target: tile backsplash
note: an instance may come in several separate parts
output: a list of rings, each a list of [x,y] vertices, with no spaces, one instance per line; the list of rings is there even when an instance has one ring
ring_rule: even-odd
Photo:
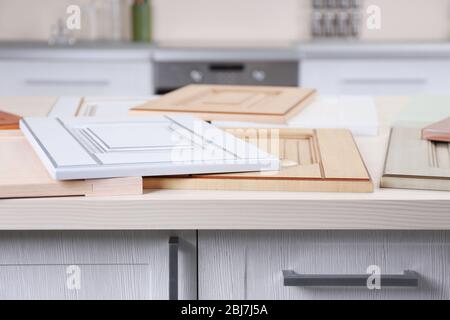
[[[223,45],[229,44],[248,45],[281,45],[311,39],[311,0],[152,0],[153,12],[153,38],[160,43],[171,44],[194,44]],[[118,30],[120,38],[129,40],[130,28],[130,6],[133,0],[0,0],[0,40],[36,40],[47,41],[58,19],[67,17],[65,10],[71,4],[78,4],[82,10],[82,28],[74,34],[81,39],[114,39],[112,29]],[[361,0],[361,26],[360,39],[366,41],[425,41],[448,40],[450,36],[450,0]],[[381,30],[371,30],[366,27],[366,8],[371,5],[377,5],[381,10]],[[120,18],[113,18],[113,3],[120,5]]]

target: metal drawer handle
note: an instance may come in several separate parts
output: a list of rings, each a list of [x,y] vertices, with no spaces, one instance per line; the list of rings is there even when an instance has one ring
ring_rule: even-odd
[[[110,84],[108,80],[78,80],[74,79],[72,80],[64,79],[29,79],[25,80],[25,84],[31,86],[88,86],[105,87]]]
[[[398,84],[424,84],[427,82],[426,79],[418,78],[350,78],[346,79],[343,79],[342,82],[346,84],[360,84],[364,85],[371,84],[389,84],[393,85]]]
[[[291,270],[283,270],[284,286],[309,287],[367,287],[367,281],[370,275],[369,274],[357,275],[316,275],[298,274]],[[404,274],[392,275],[380,275],[380,279],[381,287],[408,287],[413,288],[418,287],[419,274],[416,272],[407,270],[402,273]]]
[[[178,259],[179,241],[179,237],[170,237],[169,242],[169,300],[178,300]]]

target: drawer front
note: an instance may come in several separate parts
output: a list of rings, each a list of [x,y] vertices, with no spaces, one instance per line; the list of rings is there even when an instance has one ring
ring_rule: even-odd
[[[450,299],[450,236],[448,232],[405,232],[305,231],[251,231],[245,232],[223,231],[200,231],[199,236],[199,299]],[[309,285],[303,281],[299,284],[288,280],[289,287],[284,285],[283,271],[293,271],[295,275],[309,279]],[[371,291],[363,282],[355,283],[354,276],[369,278],[369,272],[375,271],[381,274],[381,289],[375,277],[371,277]],[[418,287],[414,287],[414,279],[406,279],[402,276],[405,271],[412,271],[413,277],[417,276]]]
[[[302,86],[315,88],[323,94],[380,95],[405,95],[423,93],[443,94],[448,92],[449,75],[446,71],[450,66],[450,60],[445,59],[425,60],[412,59],[408,60],[400,59],[367,59],[335,60],[323,59],[311,60],[307,59],[301,62],[300,81]]]
[[[152,299],[151,280],[151,265],[112,265],[0,265],[0,299],[56,299],[60,300],[87,299]]]
[[[152,89],[151,62],[80,62],[64,61],[60,62],[32,61],[14,61],[1,60],[0,65],[0,95],[110,95],[147,95],[152,93]]]
[[[169,251],[170,253],[169,239],[174,236],[179,237],[178,262],[178,298],[183,299],[195,299],[197,295],[197,276],[196,235],[195,231],[172,232],[168,231],[89,231],[83,232],[73,231],[17,232],[1,231],[0,236],[0,298],[9,299],[164,299],[169,299],[169,282],[174,273],[170,273]]]

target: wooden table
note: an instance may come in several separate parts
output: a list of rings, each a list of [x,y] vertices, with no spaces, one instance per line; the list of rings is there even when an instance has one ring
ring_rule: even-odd
[[[371,175],[375,183],[375,192],[368,194],[322,193],[248,192],[152,190],[146,190],[143,196],[85,198],[81,197],[0,200],[0,230],[7,230],[165,230],[220,229],[247,229],[304,230],[308,229],[329,230],[347,229],[352,230],[450,230],[450,192],[384,189],[378,188],[383,166],[390,125],[409,98],[405,97],[384,97],[376,99],[381,125],[379,137],[358,137],[356,140]],[[0,103],[4,110],[22,115],[45,115],[51,108],[56,98],[48,97],[38,97],[16,98],[2,97]]]

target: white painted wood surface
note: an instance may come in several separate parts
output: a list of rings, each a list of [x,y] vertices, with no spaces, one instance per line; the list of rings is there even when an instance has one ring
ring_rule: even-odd
[[[410,99],[406,97],[385,97],[376,99],[378,114],[381,126],[379,137],[357,137],[356,141],[372,178],[376,182],[374,194],[328,193],[256,192],[160,190],[148,190],[141,196],[113,197],[103,199],[97,198],[55,198],[8,200],[0,200],[0,228],[4,230],[43,229],[218,229],[377,229],[450,230],[450,192],[425,191],[392,189],[380,189],[378,183],[382,173],[390,125]],[[35,107],[43,107],[44,101],[37,99]],[[0,97],[0,105],[9,100]]]
[[[448,94],[448,88],[446,84],[450,82],[450,77],[446,74],[441,72],[442,69],[450,67],[450,60],[426,60],[410,59],[406,60],[384,59],[306,59],[301,61],[300,72],[301,86],[316,88],[319,93],[333,95],[337,94],[352,95],[414,95],[422,93],[433,94]]]
[[[265,123],[243,122],[217,121],[211,122],[215,125],[223,127],[278,127],[282,128],[286,127],[295,128],[349,128],[354,136],[377,136],[379,125],[377,110],[373,97],[367,96],[318,96],[297,115],[288,120],[286,125],[277,125]]]
[[[0,76],[0,95],[7,95],[113,95],[121,94],[130,95],[148,95],[153,93],[152,72],[152,66],[150,60],[122,61],[99,62],[94,60],[88,61],[67,60],[53,61],[42,60],[4,60],[0,61],[0,68],[3,72]]]
[[[169,247],[168,242],[170,236],[180,236],[179,262],[179,299],[196,299],[197,280],[196,237],[195,231],[175,232],[166,231],[104,232],[74,232],[68,231],[28,232],[0,232],[0,299],[168,299],[169,267]],[[66,269],[71,266],[79,267],[79,289],[73,286],[73,269]]]
[[[199,299],[450,299],[450,234],[446,232],[426,232],[410,231],[380,232],[310,231],[305,232],[287,231],[281,232],[271,231],[199,231]],[[315,288],[283,287],[282,270],[292,270],[298,273],[309,274],[366,274],[367,268],[372,265],[379,266],[382,274],[402,274],[406,269],[419,273],[419,288],[381,288],[381,290],[369,290],[365,288]]]
[[[279,166],[279,159],[242,140],[203,121],[190,116],[171,116],[101,118],[84,117],[60,118],[26,118],[21,120],[21,129],[52,177],[57,180],[87,179],[135,176],[149,176],[256,171],[277,170]]]

